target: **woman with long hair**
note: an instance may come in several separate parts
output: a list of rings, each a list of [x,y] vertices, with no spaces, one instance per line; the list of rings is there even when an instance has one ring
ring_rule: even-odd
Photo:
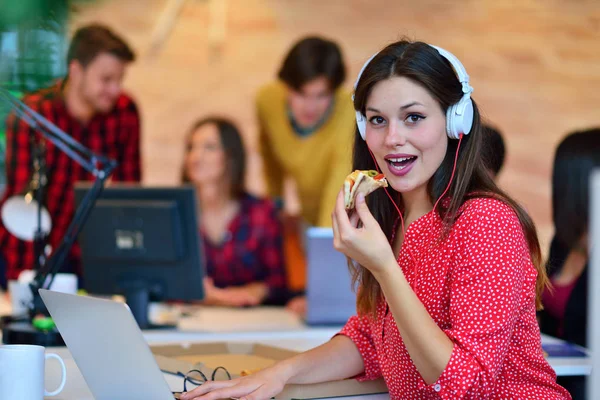
[[[384,377],[392,398],[414,399],[435,398],[456,399],[509,398],[568,399],[570,395],[556,383],[556,375],[544,358],[536,315],[541,293],[547,282],[535,228],[530,218],[522,208],[495,185],[481,158],[482,130],[478,107],[472,99],[468,76],[459,60],[446,51],[421,42],[400,41],[389,45],[367,62],[356,84],[354,103],[358,128],[354,148],[354,169],[380,169],[391,187],[357,199],[356,209],[348,214],[344,206],[343,191],[339,194],[333,215],[334,245],[350,259],[354,276],[359,285],[357,296],[358,314],[350,319],[340,333],[324,345],[245,378],[205,384],[185,395],[184,399],[212,399],[233,397],[253,400],[270,398],[286,384],[303,384],[355,377],[363,380]]]
[[[589,234],[590,198],[590,177],[593,170],[600,167],[600,129],[596,128],[571,133],[562,140],[555,152],[552,182],[552,206],[555,235],[551,243],[547,268],[552,287],[544,291],[542,298],[544,309],[539,313],[540,327],[543,333],[586,347],[587,343],[588,283],[588,266],[590,258]],[[571,377],[560,377],[558,381],[568,389],[574,399],[585,399],[585,379],[582,375]]]
[[[203,241],[206,259],[207,277],[205,281],[205,304],[232,306],[251,306],[264,303],[281,304],[287,299],[286,278],[282,245],[282,228],[275,208],[271,201],[254,197],[246,192],[244,183],[245,171],[245,151],[240,133],[233,123],[223,118],[209,117],[195,122],[187,138],[182,178],[183,183],[192,184],[196,189],[200,219],[199,228]]]

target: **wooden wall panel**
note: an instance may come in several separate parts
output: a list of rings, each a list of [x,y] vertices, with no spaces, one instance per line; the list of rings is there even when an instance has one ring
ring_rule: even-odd
[[[73,28],[92,21],[105,22],[127,38],[138,52],[138,60],[128,73],[126,88],[138,99],[143,117],[144,181],[151,184],[172,184],[177,182],[183,147],[182,142],[188,128],[195,119],[209,113],[216,113],[232,117],[242,128],[251,154],[248,184],[252,191],[259,193],[264,189],[256,154],[256,135],[253,100],[257,89],[273,77],[286,50],[299,36],[317,33],[341,42],[350,73],[346,85],[350,86],[363,61],[385,44],[403,36],[438,44],[456,54],[466,66],[475,88],[474,96],[485,116],[504,132],[508,148],[507,161],[499,183],[526,206],[536,221],[545,250],[552,234],[550,211],[550,175],[554,148],[563,135],[572,130],[600,124],[600,2],[580,0],[464,1],[304,0],[185,0],[171,34],[156,53],[150,53],[152,33],[168,0],[105,0],[82,6],[73,19]]]

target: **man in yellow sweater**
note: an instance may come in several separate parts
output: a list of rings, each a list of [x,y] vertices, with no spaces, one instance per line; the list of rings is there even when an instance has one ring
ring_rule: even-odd
[[[284,181],[292,179],[300,206],[300,217],[310,226],[331,227],[331,215],[337,195],[351,167],[352,147],[355,128],[355,113],[349,92],[341,88],[346,73],[340,49],[336,43],[319,37],[307,37],[296,43],[288,53],[278,74],[278,80],[263,87],[257,95],[257,107],[260,130],[259,142],[263,161],[263,168],[270,195],[276,198],[284,198]],[[285,245],[290,290],[302,292],[306,281],[304,255],[300,245],[300,227],[286,226]],[[290,308],[302,315],[305,310],[305,300],[300,297],[290,302]]]
[[[331,215],[336,197],[351,166],[352,144],[355,127],[354,112],[350,93],[340,87],[345,78],[345,68],[339,47],[333,42],[316,37],[308,37],[298,42],[287,55],[279,72],[279,80],[263,87],[257,97],[258,116],[260,127],[260,144],[264,171],[270,195],[274,197],[282,197],[284,179],[291,178],[295,182],[303,219],[311,226],[331,226]]]

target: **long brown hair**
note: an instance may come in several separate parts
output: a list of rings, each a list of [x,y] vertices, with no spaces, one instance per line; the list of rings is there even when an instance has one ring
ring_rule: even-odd
[[[552,182],[552,208],[556,239],[564,246],[570,249],[578,245],[583,235],[588,232],[589,212],[590,208],[589,201],[589,179],[593,169],[600,167],[600,127],[571,133],[562,140],[556,150],[554,160]]]
[[[532,261],[537,271],[536,295],[536,306],[541,309],[541,294],[548,281],[546,271],[542,261],[539,243],[534,223],[524,209],[497,186],[486,169],[482,158],[483,130],[478,107],[473,100],[474,111],[473,124],[470,134],[463,137],[456,167],[456,172],[447,195],[449,202],[441,201],[436,209],[444,223],[444,235],[449,232],[457,218],[460,207],[469,199],[485,197],[501,200],[510,206],[515,212],[524,231]],[[365,114],[366,102],[375,84],[393,77],[406,77],[424,87],[438,102],[445,113],[449,106],[457,103],[462,97],[462,87],[456,76],[450,63],[433,48],[425,43],[402,40],[388,46],[376,55],[365,69],[356,89],[354,103],[355,109]],[[380,284],[366,268],[349,261],[354,283],[358,284],[357,305],[359,313],[365,314],[374,313],[382,294]],[[447,187],[451,176],[458,144],[458,140],[449,140],[446,155],[440,166],[428,182],[428,192],[431,202],[435,203]],[[367,198],[367,204],[389,240],[392,238],[397,211],[384,191],[376,191]],[[375,163],[371,157],[366,143],[360,136],[357,129],[355,136],[353,162],[353,169],[377,169]],[[402,195],[389,187],[390,194],[402,210]]]

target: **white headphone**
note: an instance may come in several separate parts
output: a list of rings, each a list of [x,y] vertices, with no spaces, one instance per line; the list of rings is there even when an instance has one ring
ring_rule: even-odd
[[[469,76],[461,62],[451,53],[437,46],[429,45],[438,51],[440,55],[447,59],[452,66],[462,86],[463,95],[459,102],[449,107],[447,111],[446,120],[446,131],[448,136],[452,139],[459,139],[461,134],[468,135],[471,129],[473,121],[473,104],[470,96],[474,89],[469,84]],[[356,111],[356,121],[361,137],[366,141],[366,116],[359,111]],[[376,53],[368,59],[361,69],[354,85],[354,92],[355,92],[359,81],[365,69],[378,53]],[[354,102],[354,93],[352,99]]]

